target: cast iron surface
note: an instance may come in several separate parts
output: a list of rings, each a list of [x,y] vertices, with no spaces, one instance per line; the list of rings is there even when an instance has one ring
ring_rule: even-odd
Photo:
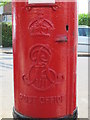
[[[56,0],[54,6],[50,5],[49,6],[44,4],[36,6],[37,5],[31,6],[33,5],[28,4],[28,2],[12,2],[12,15],[13,27],[12,34],[13,44],[14,72],[14,99],[15,107],[16,111],[26,116],[33,116],[33,118],[54,118],[59,116],[72,115],[73,112],[76,108],[76,78],[77,58],[77,22],[77,2],[60,2]]]
[[[69,115],[62,118],[31,118],[24,116],[16,111],[17,110],[13,109],[13,116],[14,120],[28,119],[29,120],[77,120],[77,109],[73,112],[73,116]]]

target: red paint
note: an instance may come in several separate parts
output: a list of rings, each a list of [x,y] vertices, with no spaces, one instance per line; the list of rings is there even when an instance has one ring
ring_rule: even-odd
[[[31,6],[24,2],[20,3],[19,2],[15,3],[12,3],[12,5],[13,11],[12,9],[13,17],[13,45],[14,67],[14,89],[15,107],[16,111],[26,116],[36,118],[58,118],[63,117],[67,115],[72,115],[74,110],[76,109],[76,70],[77,48],[77,3],[75,2],[56,2],[55,5],[48,4],[33,5]]]

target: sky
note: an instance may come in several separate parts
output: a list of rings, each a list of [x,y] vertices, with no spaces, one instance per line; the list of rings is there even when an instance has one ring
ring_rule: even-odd
[[[78,0],[78,13],[88,13],[88,0]]]

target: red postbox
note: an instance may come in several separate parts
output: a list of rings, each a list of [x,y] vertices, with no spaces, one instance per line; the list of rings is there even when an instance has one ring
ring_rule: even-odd
[[[53,120],[65,118],[69,119],[70,118],[77,119],[76,100],[76,73],[77,51],[77,1],[71,2],[60,2],[59,0],[54,3],[39,3],[41,4],[36,3],[30,4],[27,2],[12,2],[13,24],[13,46],[14,68],[14,99],[15,103],[14,110],[13,114],[14,118],[29,118],[37,120],[39,119],[43,120],[43,118],[49,120]]]

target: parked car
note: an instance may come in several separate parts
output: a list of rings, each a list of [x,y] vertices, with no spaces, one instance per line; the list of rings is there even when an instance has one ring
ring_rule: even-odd
[[[90,53],[90,27],[86,26],[82,26],[82,25],[78,27],[78,52]]]

